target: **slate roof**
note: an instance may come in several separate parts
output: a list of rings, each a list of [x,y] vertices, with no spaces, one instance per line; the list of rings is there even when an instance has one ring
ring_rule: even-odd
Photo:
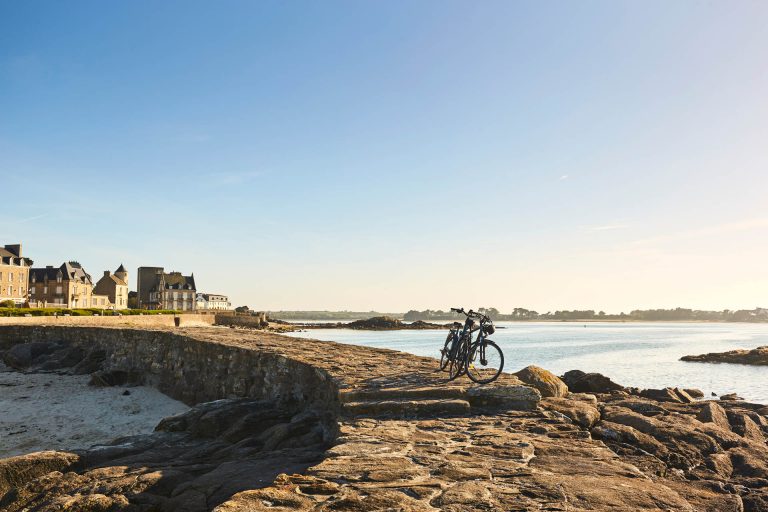
[[[83,283],[92,284],[91,276],[86,272],[78,262],[66,262],[59,267],[34,268],[30,269],[30,280],[34,275],[34,280],[39,281],[44,281],[46,277],[50,280],[56,280],[60,272],[63,281],[70,281],[72,280]]]
[[[20,245],[7,245],[4,247],[0,247],[0,263],[10,263],[12,260],[16,265],[20,264],[19,260],[23,260],[26,266],[30,266],[34,263],[31,259],[20,256],[21,248],[20,250]]]
[[[164,289],[191,290],[196,290],[196,288],[193,274],[189,276],[184,276],[179,272],[162,273],[162,282],[164,285]],[[151,290],[152,291],[157,291],[161,283],[157,280]]]

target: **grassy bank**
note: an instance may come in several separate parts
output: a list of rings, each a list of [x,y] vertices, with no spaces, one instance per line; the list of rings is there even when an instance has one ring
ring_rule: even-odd
[[[106,316],[129,315],[151,315],[178,314],[180,311],[170,310],[151,310],[129,309],[114,311],[97,308],[68,309],[62,308],[0,308],[0,316],[5,317],[46,316],[66,315],[73,316],[94,316],[101,315]]]

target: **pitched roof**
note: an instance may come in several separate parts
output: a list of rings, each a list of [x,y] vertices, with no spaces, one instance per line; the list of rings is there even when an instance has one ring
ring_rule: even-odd
[[[30,269],[30,278],[33,278],[37,281],[44,281],[46,277],[50,280],[56,280],[60,272],[63,281],[68,281],[72,280],[85,283],[92,284],[91,277],[82,267],[78,262],[66,262],[57,268],[53,267],[35,268]]]
[[[118,285],[127,286],[127,284],[126,282],[115,275],[114,274],[110,274],[108,277]]]

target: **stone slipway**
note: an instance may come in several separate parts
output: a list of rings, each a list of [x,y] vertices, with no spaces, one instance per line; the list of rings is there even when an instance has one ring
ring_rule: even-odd
[[[166,510],[267,511],[320,510],[356,511],[605,510],[626,511],[763,510],[759,496],[752,500],[749,486],[736,487],[727,479],[741,469],[732,463],[717,484],[701,484],[709,474],[691,477],[692,468],[676,469],[653,453],[668,450],[649,428],[663,424],[634,412],[635,403],[620,394],[600,401],[590,395],[541,399],[539,392],[509,374],[490,386],[471,386],[465,377],[449,384],[434,360],[389,350],[286,337],[263,332],[210,327],[171,329],[143,329],[47,326],[0,326],[0,351],[20,343],[54,341],[105,353],[103,369],[134,371],[163,392],[190,405],[224,399],[201,407],[194,416],[164,421],[155,437],[132,442],[130,455],[119,444],[96,454],[49,452],[0,462],[0,507],[9,510]],[[749,444],[734,432],[720,435],[732,450],[752,448],[761,456],[751,461],[751,485],[768,487],[762,464],[765,439],[749,425]],[[715,455],[724,449],[716,444],[685,454],[688,462]],[[670,418],[699,412],[699,405],[687,410],[663,409]],[[236,415],[216,416],[223,403],[240,407]],[[203,430],[216,439],[202,446],[191,440]],[[658,407],[646,400],[637,409],[659,415]],[[611,413],[611,422],[596,430],[601,411]],[[721,464],[729,465],[736,455],[727,455]],[[152,449],[137,450],[140,442]],[[180,462],[171,468],[169,458]],[[623,426],[632,421],[637,428]]]

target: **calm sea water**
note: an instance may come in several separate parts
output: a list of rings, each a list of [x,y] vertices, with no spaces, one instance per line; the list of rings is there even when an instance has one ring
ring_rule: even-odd
[[[536,323],[496,322],[498,329],[492,337],[505,353],[505,372],[513,372],[532,364],[548,369],[559,375],[571,369],[603,373],[622,385],[649,388],[672,386],[699,388],[707,394],[736,392],[749,401],[768,404],[768,367],[724,364],[687,363],[678,360],[683,355],[741,349],[749,349],[768,344],[768,324],[664,323]],[[295,336],[393,349],[424,356],[438,357],[446,334],[439,331],[358,331],[343,329],[319,329],[289,334]]]

